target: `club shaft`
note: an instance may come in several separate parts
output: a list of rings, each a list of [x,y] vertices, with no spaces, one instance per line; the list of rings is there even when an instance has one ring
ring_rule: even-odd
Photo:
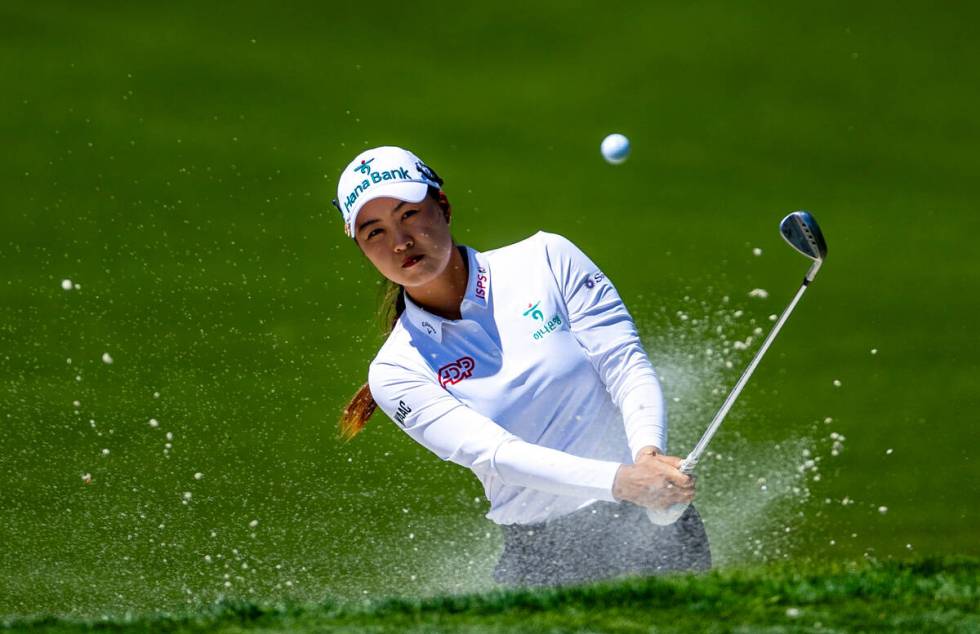
[[[686,473],[692,473],[702,454],[718,429],[737,398],[753,373],[758,364],[801,298],[812,278],[808,275],[793,299],[781,315],[756,354],[730,393],[696,446],[682,463],[681,470]]]

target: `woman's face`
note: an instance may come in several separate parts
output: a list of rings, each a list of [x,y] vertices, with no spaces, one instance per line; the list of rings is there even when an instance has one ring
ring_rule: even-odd
[[[357,243],[374,266],[388,279],[407,288],[417,287],[431,282],[446,270],[451,258],[453,243],[449,227],[450,209],[447,201],[442,197],[443,206],[431,196],[426,196],[420,203],[412,203],[385,197],[377,198],[365,203],[357,215],[355,236]]]

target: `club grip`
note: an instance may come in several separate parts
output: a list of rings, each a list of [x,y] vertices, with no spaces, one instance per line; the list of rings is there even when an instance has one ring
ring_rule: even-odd
[[[654,524],[661,526],[666,526],[675,523],[685,512],[689,504],[679,503],[671,506],[665,509],[655,509],[647,508],[648,519]],[[686,475],[692,475],[697,460],[692,460],[690,455],[689,457],[680,463],[679,470]]]
[[[665,509],[657,509],[647,508],[648,519],[654,524],[661,526],[666,526],[675,523],[685,512],[689,505],[685,503],[677,503]]]

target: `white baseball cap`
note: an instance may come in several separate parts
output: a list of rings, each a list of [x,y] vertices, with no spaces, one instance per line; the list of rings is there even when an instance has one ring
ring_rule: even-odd
[[[356,216],[365,203],[378,197],[389,197],[408,202],[417,203],[424,199],[430,186],[439,189],[443,182],[437,174],[410,151],[394,146],[384,146],[362,151],[344,170],[339,179],[337,197],[333,202],[343,216],[346,235],[354,238]]]

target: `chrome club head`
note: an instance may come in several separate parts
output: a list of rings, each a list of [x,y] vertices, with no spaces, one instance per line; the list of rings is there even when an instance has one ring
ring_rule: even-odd
[[[790,213],[780,222],[780,231],[786,241],[797,250],[809,258],[815,260],[822,260],[826,257],[827,251],[826,243],[822,233],[815,219],[809,212],[800,210]]]
[[[807,283],[812,280],[827,254],[827,244],[816,220],[809,212],[801,210],[789,214],[780,222],[780,232],[784,239],[795,249],[815,262],[806,276]]]

